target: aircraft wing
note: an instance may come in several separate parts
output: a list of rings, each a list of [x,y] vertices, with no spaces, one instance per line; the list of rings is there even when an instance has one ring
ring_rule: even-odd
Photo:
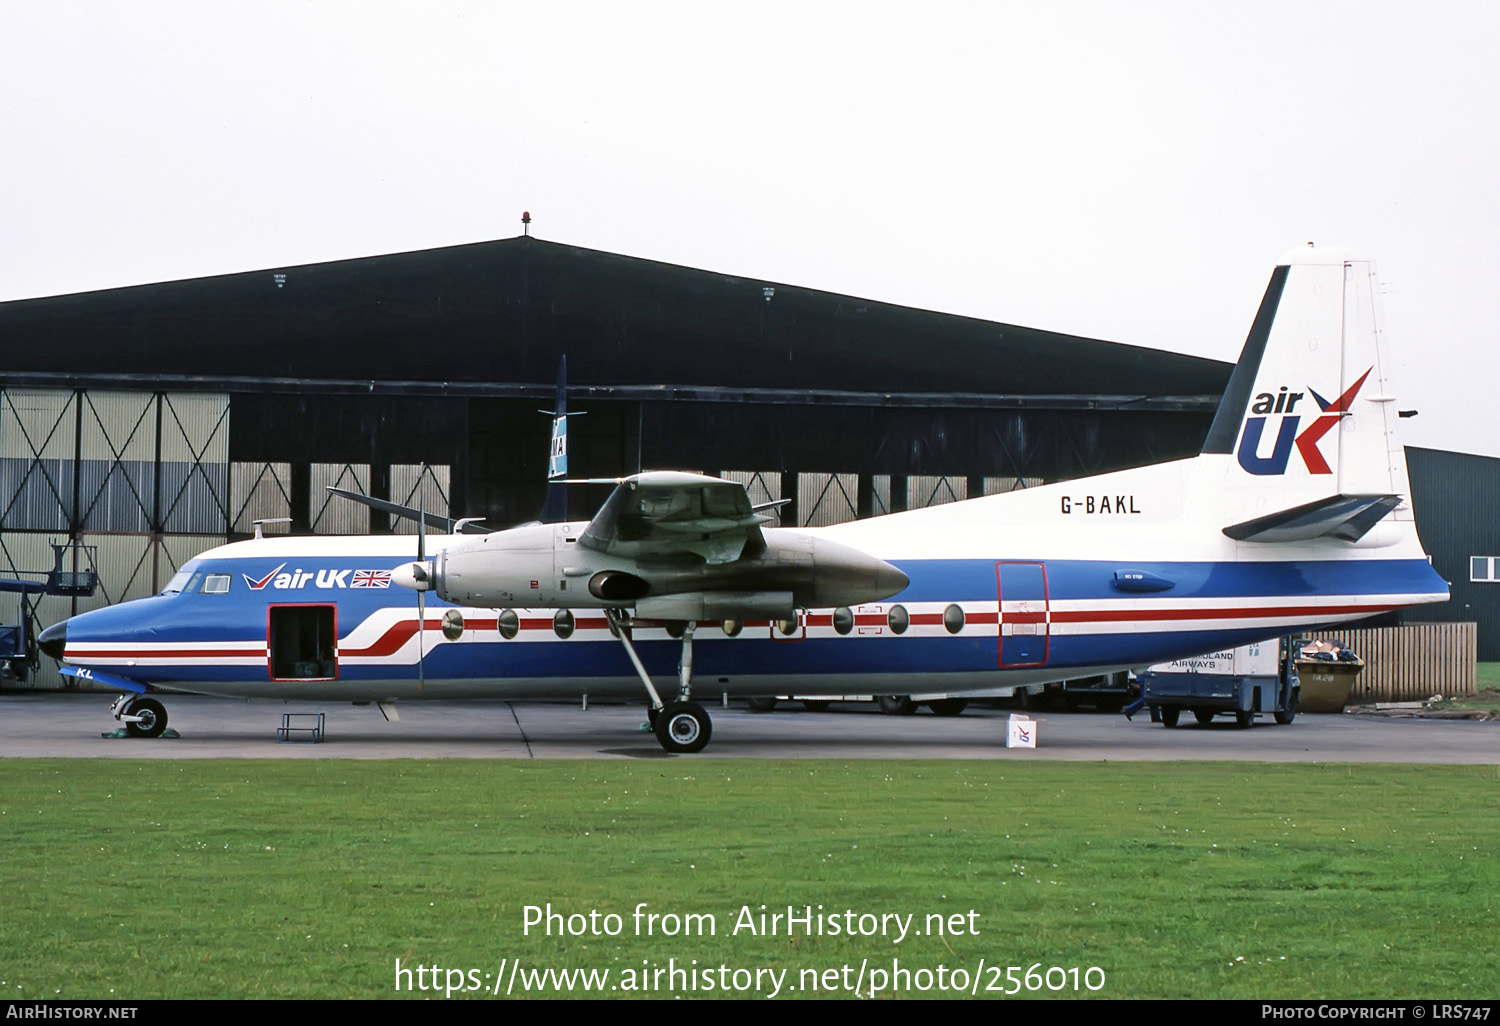
[[[1356,542],[1401,502],[1399,495],[1335,495],[1222,528],[1225,535],[1236,540],[1254,542],[1277,542],[1300,541],[1326,536]]]
[[[426,526],[444,533],[490,533],[490,529],[484,528],[473,523],[449,518],[430,512],[423,512],[416,508],[376,498],[348,490],[332,486],[327,486],[330,492],[381,511],[417,522],[425,521]]]
[[[736,561],[748,547],[764,545],[759,527],[772,518],[753,509],[742,483],[675,471],[637,474],[621,481],[579,538],[579,544],[592,550],[648,562],[684,560],[721,564]]]

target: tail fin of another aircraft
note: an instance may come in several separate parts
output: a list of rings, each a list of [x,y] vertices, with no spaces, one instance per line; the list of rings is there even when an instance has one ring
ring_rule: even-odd
[[[1242,541],[1294,541],[1327,535],[1357,542],[1381,519],[1412,520],[1404,453],[1397,431],[1398,414],[1389,386],[1390,364],[1373,262],[1343,250],[1309,247],[1288,253],[1276,268],[1204,445],[1203,454],[1233,456],[1225,471],[1224,497],[1236,507],[1257,512],[1256,518],[1225,528],[1225,534]]]
[[[559,523],[567,520],[567,493],[564,481],[568,475],[567,432],[566,355],[560,357],[556,387],[554,410],[550,412],[553,418],[548,467],[548,481],[546,497],[539,519],[541,523]]]

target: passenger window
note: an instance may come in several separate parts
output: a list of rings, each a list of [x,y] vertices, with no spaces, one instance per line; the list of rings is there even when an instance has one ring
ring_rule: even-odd
[[[500,634],[507,639],[514,639],[519,633],[519,618],[514,609],[504,609],[497,615],[497,627]]]
[[[894,605],[888,613],[888,626],[893,633],[899,635],[904,633],[909,627],[910,619],[908,611],[901,605]]]
[[[963,609],[955,604],[949,604],[943,614],[943,623],[946,630],[951,634],[958,634],[965,627],[965,615]]]
[[[207,574],[204,579],[201,590],[202,594],[224,594],[229,592],[231,576],[227,574]]]

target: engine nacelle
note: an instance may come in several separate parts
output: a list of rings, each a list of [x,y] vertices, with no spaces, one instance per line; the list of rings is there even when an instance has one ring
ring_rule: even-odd
[[[792,592],[691,592],[642,598],[635,605],[635,615],[641,619],[656,620],[701,621],[759,619],[778,621],[795,617],[795,604]]]
[[[730,563],[712,563],[677,552],[660,558],[632,557],[595,551],[576,543],[581,533],[570,525],[531,525],[459,542],[436,554],[429,573],[403,573],[393,579],[408,587],[429,586],[440,598],[456,604],[485,607],[635,608],[642,617],[691,620],[786,618],[794,607],[825,608],[879,601],[904,590],[909,580],[898,568],[865,552],[809,532],[786,529],[763,529],[758,544]]]
[[[605,570],[595,574],[589,579],[588,590],[595,598],[608,603],[632,602],[643,598],[651,593],[651,586],[647,581],[635,574],[620,570]]]

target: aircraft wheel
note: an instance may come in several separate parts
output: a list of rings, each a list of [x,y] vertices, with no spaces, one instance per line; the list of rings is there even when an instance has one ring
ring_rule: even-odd
[[[760,713],[767,713],[773,711],[777,705],[777,699],[774,697],[753,697],[746,700],[747,707],[751,712]]]
[[[967,706],[967,700],[962,698],[948,698],[927,703],[932,712],[939,716],[956,716],[961,714]]]
[[[1160,709],[1160,717],[1163,724],[1169,728],[1175,728],[1178,724],[1181,708],[1176,706],[1162,706]]]
[[[876,698],[882,712],[893,715],[912,715],[916,709],[916,705],[908,695],[883,695]]]
[[[648,706],[647,713],[648,722],[654,731],[657,724],[661,710],[653,706]]]
[[[802,700],[802,704],[807,711],[814,712],[825,712],[831,707],[831,700]]]
[[[1274,721],[1280,725],[1290,725],[1294,720],[1299,710],[1300,701],[1299,696],[1299,691],[1294,690],[1288,708],[1283,711],[1274,712]]]
[[[711,735],[711,721],[705,709],[695,701],[668,703],[661,711],[654,725],[654,732],[661,746],[668,752],[681,753],[697,753],[707,745]]]
[[[141,698],[132,700],[126,708],[126,714],[142,717],[139,721],[126,722],[126,729],[129,736],[152,738],[159,737],[166,729],[168,718],[164,705],[154,700]]]
[[[1236,726],[1242,729],[1251,727],[1254,721],[1254,715],[1253,711],[1247,710],[1236,710],[1235,715]]]
[[[1193,711],[1196,721],[1201,725],[1207,725],[1213,720],[1215,713],[1213,710],[1197,709]]]

